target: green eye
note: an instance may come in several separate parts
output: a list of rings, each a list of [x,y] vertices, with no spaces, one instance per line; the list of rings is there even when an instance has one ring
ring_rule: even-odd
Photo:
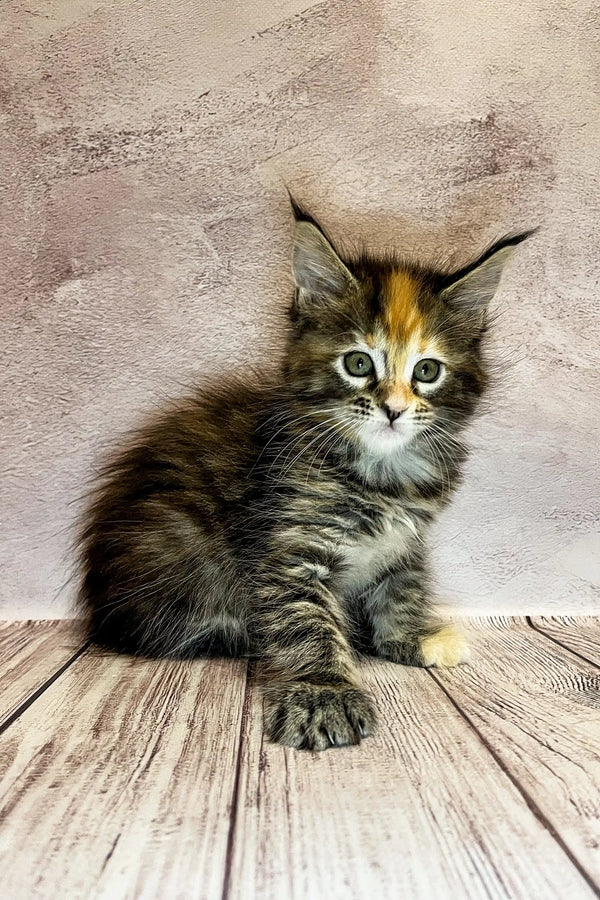
[[[416,365],[413,371],[413,377],[418,381],[426,383],[434,382],[438,378],[441,371],[441,367],[440,363],[432,359],[421,359]]]
[[[353,376],[360,377],[365,377],[371,374],[374,369],[373,361],[369,355],[360,351],[354,351],[344,355],[344,365],[348,373]]]

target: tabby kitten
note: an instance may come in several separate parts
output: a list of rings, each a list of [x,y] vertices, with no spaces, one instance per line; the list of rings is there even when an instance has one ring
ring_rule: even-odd
[[[293,259],[295,285],[285,360],[279,382],[252,386],[243,378],[197,393],[144,428],[106,468],[83,527],[81,545],[84,572],[81,596],[93,640],[110,649],[143,655],[189,657],[207,653],[255,655],[266,663],[265,710],[268,736],[291,747],[317,750],[357,743],[372,732],[377,718],[371,698],[361,687],[357,661],[359,650],[410,666],[454,666],[469,658],[463,636],[434,615],[427,576],[425,542],[429,526],[457,486],[467,451],[461,435],[488,381],[480,345],[486,326],[486,308],[497,287],[504,264],[525,234],[505,238],[460,272],[445,274],[394,258],[342,259],[315,220],[295,206],[296,224]]]

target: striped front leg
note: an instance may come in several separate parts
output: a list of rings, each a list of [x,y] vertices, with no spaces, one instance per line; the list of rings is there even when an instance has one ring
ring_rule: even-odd
[[[373,731],[375,724],[374,707],[369,697],[359,686],[356,659],[350,646],[342,605],[328,586],[336,563],[332,554],[314,544],[303,543],[295,546],[276,547],[262,565],[256,617],[260,648],[270,671],[270,681],[265,689],[267,733],[275,741],[299,749],[322,750],[331,747],[358,743]]]

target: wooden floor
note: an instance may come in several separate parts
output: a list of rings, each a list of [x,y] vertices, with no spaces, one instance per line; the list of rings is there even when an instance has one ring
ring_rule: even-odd
[[[0,633],[0,897],[21,898],[297,898],[583,898],[600,896],[600,621],[590,618],[481,620],[469,623],[474,645],[473,664],[446,672],[415,670],[375,661],[364,664],[364,677],[379,705],[381,724],[376,735],[357,747],[316,755],[286,750],[263,740],[260,696],[246,661],[154,662],[102,654],[85,646],[72,623],[3,624]]]

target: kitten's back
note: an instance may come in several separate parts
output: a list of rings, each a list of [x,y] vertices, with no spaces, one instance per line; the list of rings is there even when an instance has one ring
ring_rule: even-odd
[[[135,434],[127,447],[106,465],[92,499],[82,531],[80,544],[83,569],[81,603],[95,641],[114,650],[148,655],[193,656],[205,651],[242,653],[247,644],[247,599],[244,595],[243,556],[235,545],[236,523],[245,516],[253,481],[248,476],[257,453],[254,435],[265,397],[243,384],[234,382],[207,397],[198,392]]]

